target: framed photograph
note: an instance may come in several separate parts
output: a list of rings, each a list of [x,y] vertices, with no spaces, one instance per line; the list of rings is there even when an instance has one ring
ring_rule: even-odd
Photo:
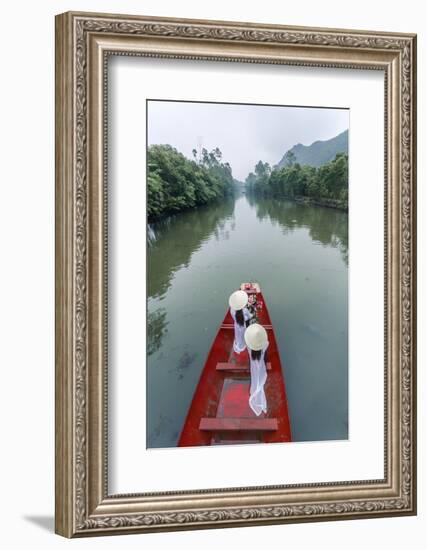
[[[416,514],[416,35],[408,34],[68,12],[56,17],[56,533],[68,537],[406,515]]]

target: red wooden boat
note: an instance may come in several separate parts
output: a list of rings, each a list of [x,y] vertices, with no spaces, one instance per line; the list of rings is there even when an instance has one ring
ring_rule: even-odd
[[[269,341],[267,356],[267,380],[264,387],[267,403],[267,412],[257,417],[249,405],[250,380],[249,357],[247,351],[237,354],[233,352],[234,324],[229,309],[214,340],[197,386],[177,446],[190,446],[285,442],[291,441],[291,432],[282,366],[274,333],[267,308],[259,285],[244,283],[240,288],[256,298],[258,322],[267,330]]]

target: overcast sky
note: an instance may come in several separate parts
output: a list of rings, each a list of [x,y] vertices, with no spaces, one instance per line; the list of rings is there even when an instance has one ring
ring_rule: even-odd
[[[188,157],[192,158],[192,150],[200,145],[209,150],[219,147],[223,154],[223,162],[228,161],[232,168],[234,177],[243,181],[260,159],[273,165],[278,163],[285,152],[298,142],[308,146],[315,141],[329,139],[349,128],[349,111],[345,109],[269,106],[161,101],[148,101],[148,144],[170,144]]]

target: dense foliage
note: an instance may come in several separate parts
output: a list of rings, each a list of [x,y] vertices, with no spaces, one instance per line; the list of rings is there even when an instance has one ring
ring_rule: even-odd
[[[165,215],[174,213],[197,206],[204,205],[232,194],[234,181],[230,164],[221,162],[222,156],[221,151],[217,148],[210,152],[203,149],[198,159],[197,151],[193,151],[194,160],[190,160],[170,145],[153,145],[148,148],[148,171],[147,184],[148,192],[147,201],[148,219],[153,220]]]
[[[284,166],[280,168],[272,170],[269,164],[259,161],[255,167],[255,171],[246,178],[246,185],[249,191],[264,196],[305,200],[346,209],[348,208],[348,155],[339,152],[334,159],[318,168],[306,165],[302,166],[296,162],[294,156],[289,155]]]

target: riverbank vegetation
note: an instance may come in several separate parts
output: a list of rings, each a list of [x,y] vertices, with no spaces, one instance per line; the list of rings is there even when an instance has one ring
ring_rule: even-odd
[[[147,181],[147,202],[148,220],[152,221],[177,212],[198,206],[205,205],[224,198],[233,194],[234,182],[230,165],[222,162],[222,154],[218,147],[209,152],[204,148],[198,156],[197,150],[193,150],[194,160],[190,160],[171,145],[153,145],[148,148],[147,159],[148,174]]]
[[[328,206],[341,209],[348,210],[348,154],[338,153],[335,159],[317,168],[297,163],[294,153],[288,151],[285,166],[271,170],[270,164],[259,161],[255,167],[254,172],[249,174],[245,181],[248,191],[264,197],[285,198],[301,202]]]

